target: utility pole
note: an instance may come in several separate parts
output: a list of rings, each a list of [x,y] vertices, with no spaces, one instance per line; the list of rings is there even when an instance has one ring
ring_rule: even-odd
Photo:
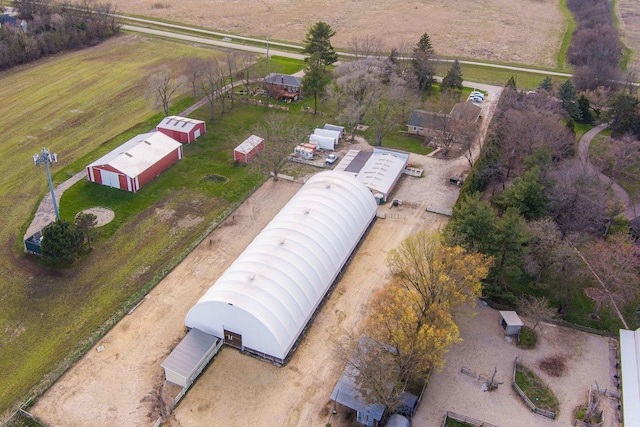
[[[270,63],[269,44],[269,36],[266,36],[266,49],[267,67],[267,75],[269,75],[270,71]]]
[[[60,220],[58,208],[56,200],[53,186],[49,166],[49,164],[57,162],[57,153],[52,153],[47,149],[43,147],[40,154],[33,154],[33,159],[34,163],[37,167],[44,163],[50,191],[53,203],[56,220]]]

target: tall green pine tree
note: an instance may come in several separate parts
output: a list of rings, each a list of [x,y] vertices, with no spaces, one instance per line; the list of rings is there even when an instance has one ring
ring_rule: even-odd
[[[443,90],[450,89],[456,89],[461,90],[463,87],[463,80],[462,73],[458,59],[455,59],[454,63],[445,76],[442,81],[441,87]]]

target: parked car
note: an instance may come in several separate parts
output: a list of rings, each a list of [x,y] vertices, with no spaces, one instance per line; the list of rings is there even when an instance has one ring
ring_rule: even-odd
[[[476,96],[471,96],[470,95],[469,100],[476,103],[481,103],[483,100],[483,98]]]
[[[484,98],[485,95],[481,92],[475,90],[471,92],[470,96],[477,96],[483,98]]]
[[[336,162],[339,156],[336,154],[329,154],[326,159],[325,162],[325,164],[330,165]]]

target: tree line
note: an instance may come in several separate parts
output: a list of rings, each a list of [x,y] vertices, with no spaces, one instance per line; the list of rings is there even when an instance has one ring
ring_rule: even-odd
[[[494,257],[495,262],[483,285],[483,294],[500,302],[514,305],[523,293],[546,293],[556,305],[559,313],[567,315],[575,298],[588,285],[602,290],[609,307],[623,309],[632,307],[640,294],[640,248],[632,242],[628,234],[629,226],[624,214],[625,206],[613,196],[609,183],[600,179],[598,172],[586,167],[578,158],[575,137],[569,114],[552,92],[543,90],[530,94],[507,86],[500,100],[482,153],[462,189],[451,218],[444,231],[446,243],[459,245],[470,251]],[[637,144],[631,144],[634,148],[627,150],[626,161],[638,164]],[[630,141],[612,138],[609,143],[628,147]],[[596,317],[602,305],[600,300],[593,312]]]
[[[18,13],[16,23],[5,22],[0,29],[0,70],[7,69],[17,65],[31,62],[43,57],[64,51],[81,48],[94,45],[118,33],[121,25],[114,16],[114,11],[110,3],[97,3],[87,0],[77,3],[62,2],[58,3],[47,0],[15,0],[14,5]]]

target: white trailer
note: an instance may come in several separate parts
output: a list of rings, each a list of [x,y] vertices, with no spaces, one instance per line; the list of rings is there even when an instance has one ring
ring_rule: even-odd
[[[336,142],[335,138],[320,135],[316,134],[309,135],[309,143],[318,146],[316,147],[325,150],[334,151]]]

